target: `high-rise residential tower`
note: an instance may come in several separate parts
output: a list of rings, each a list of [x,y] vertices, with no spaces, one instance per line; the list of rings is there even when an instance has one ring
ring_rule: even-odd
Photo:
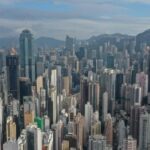
[[[123,145],[123,150],[137,150],[137,144],[136,140],[131,137],[133,136],[128,136],[128,138],[124,140]]]
[[[149,130],[150,124],[150,114],[146,112],[146,113],[141,115],[140,118],[139,133],[139,150],[149,150],[150,148],[150,128]]]
[[[105,122],[105,133],[107,144],[112,145],[113,139],[113,127],[112,118],[110,114],[107,114]]]

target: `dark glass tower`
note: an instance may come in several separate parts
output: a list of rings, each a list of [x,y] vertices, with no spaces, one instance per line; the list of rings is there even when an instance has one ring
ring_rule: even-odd
[[[67,35],[66,38],[65,46],[67,50],[72,50],[73,48],[73,38],[72,38]]]
[[[81,80],[80,87],[81,99],[79,108],[82,114],[84,114],[84,110],[85,112],[84,107],[84,106],[88,101],[88,92],[89,94],[88,87],[88,83],[87,79],[82,78]]]
[[[118,73],[116,76],[116,87],[115,96],[116,100],[120,102],[121,98],[121,87],[123,83],[123,74],[122,73]]]
[[[107,68],[109,68],[113,69],[114,67],[114,60],[115,62],[114,57],[112,54],[107,54]]]
[[[27,149],[34,150],[35,149],[34,146],[35,142],[34,141],[34,135],[33,131],[27,131]]]
[[[136,63],[132,65],[134,66],[133,67],[131,77],[131,82],[133,85],[136,81],[136,75],[138,72],[138,64]]]
[[[21,71],[21,76],[30,78],[31,81],[34,81],[35,79],[35,61],[33,47],[33,38],[31,32],[28,30],[23,30],[21,34],[20,35],[20,55]]]
[[[4,51],[2,50],[0,50],[0,73],[1,73],[4,66],[4,57],[5,59],[4,55]]]
[[[24,77],[20,77],[19,80],[19,90],[20,98],[19,96],[21,106],[23,104],[23,100],[24,96],[31,96],[32,94],[31,87],[31,83],[29,79]]]
[[[148,60],[148,92],[150,92],[150,53],[149,51]]]
[[[10,95],[11,93],[13,97],[17,99],[18,97],[18,89],[19,91],[18,85],[19,69],[19,58],[14,49],[12,49],[10,53],[6,56],[6,60],[7,72],[7,81],[8,85],[7,83],[8,92]]]

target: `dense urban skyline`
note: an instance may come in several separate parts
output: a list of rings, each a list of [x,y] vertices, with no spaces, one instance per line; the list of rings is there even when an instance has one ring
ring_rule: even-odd
[[[60,48],[42,47],[33,48],[33,42],[34,34],[27,29],[20,32],[18,52],[13,48],[6,52],[4,48],[0,50],[0,142],[0,149],[5,150],[149,150],[150,140],[150,74],[150,45],[149,41],[150,31],[144,32],[135,38],[133,37],[116,35],[108,37],[105,36],[101,37],[103,42],[93,40],[89,41],[78,41],[72,37],[66,35],[65,46]]]
[[[148,0],[6,0],[4,1],[0,0],[0,150],[150,150],[150,26],[150,1]]]

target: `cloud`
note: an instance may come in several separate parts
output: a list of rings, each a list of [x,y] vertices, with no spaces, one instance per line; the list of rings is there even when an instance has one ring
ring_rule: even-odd
[[[137,3],[150,4],[150,0],[127,0],[127,2],[133,3]]]
[[[94,4],[103,3],[110,3],[115,4],[130,3],[150,3],[150,0],[114,0],[116,1],[112,0],[53,0],[54,3],[59,4],[65,3],[68,4],[75,4],[73,5],[78,4],[76,5],[80,4],[84,4],[87,3],[91,4],[96,3]]]
[[[1,8],[0,11],[0,18],[14,20],[40,20],[42,21],[46,19],[57,19],[66,18],[75,17],[75,15],[73,14],[69,14],[68,12],[68,14],[60,12],[48,11],[41,10],[31,9],[24,9],[8,8],[10,9],[6,8]]]
[[[51,19],[43,21],[38,20],[22,21],[19,20],[13,21],[9,19],[0,19],[2,31],[5,26],[6,30],[11,32],[5,32],[8,33],[3,32],[0,35],[3,36],[3,35],[7,36],[10,34],[11,36],[15,35],[19,35],[23,29],[27,28],[31,30],[35,38],[41,36],[47,36],[54,37],[60,39],[65,39],[66,34],[76,37],[80,39],[85,39],[93,35],[97,35],[105,33],[113,33],[117,32],[129,34],[136,34],[143,31],[144,30],[149,27],[150,21],[150,19],[146,18],[130,18],[126,16],[119,16],[121,17],[112,18],[102,17],[102,18],[98,20],[82,19],[72,18],[74,19],[60,19],[62,20],[56,19]]]
[[[22,2],[28,2],[26,3],[33,2],[38,2],[42,1],[40,2],[46,1],[50,1],[48,0],[0,0],[0,4],[3,5],[10,5]]]
[[[133,34],[139,33],[149,27],[150,21],[149,16],[148,18],[144,17],[137,17],[128,13],[131,12],[131,8],[127,7],[127,5],[123,5],[123,3],[135,3],[143,0],[116,0],[114,3],[114,0],[50,0],[20,0],[6,0],[5,5],[2,1],[4,0],[0,0],[0,4],[4,4],[0,6],[0,36],[6,36],[19,35],[23,29],[28,28],[31,30],[35,37],[42,36],[48,36],[57,38],[64,39],[66,34],[76,37],[80,39],[84,39],[93,35],[97,35],[103,33],[113,33],[117,32]],[[41,3],[49,9],[44,10],[44,8],[40,7]],[[66,6],[70,8],[67,10],[63,10]],[[36,4],[32,9],[31,3]],[[26,3],[26,7],[22,4]]]
[[[98,3],[94,0],[94,2],[92,3],[88,0],[89,1],[89,3],[82,3],[84,2],[83,1],[87,1],[87,0],[83,0],[81,3],[80,3],[70,6],[71,9],[67,11],[63,10],[64,11],[59,11],[51,8],[47,9],[46,10],[37,8],[37,9],[28,8],[20,7],[20,8],[13,6],[15,7],[0,7],[0,18],[6,19],[17,20],[40,20],[42,21],[46,19],[66,19],[75,18],[89,19],[93,20],[94,19],[98,19],[102,16],[106,16],[107,13],[107,16],[117,15],[118,13],[122,12],[122,14],[125,14],[127,10],[125,7],[120,6],[109,3]],[[68,1],[69,3],[74,2],[74,0],[72,0],[70,1],[72,2]],[[64,7],[63,5],[62,7]],[[78,3],[78,0],[77,1]]]
[[[20,0],[0,0],[0,4],[8,5],[18,1]]]

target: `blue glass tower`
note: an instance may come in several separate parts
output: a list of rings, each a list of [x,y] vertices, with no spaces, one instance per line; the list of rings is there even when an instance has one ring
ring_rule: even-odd
[[[20,35],[20,54],[21,70],[21,76],[30,78],[31,81],[34,81],[35,79],[35,61],[33,47],[33,37],[30,31],[28,30],[23,30],[21,34]]]

